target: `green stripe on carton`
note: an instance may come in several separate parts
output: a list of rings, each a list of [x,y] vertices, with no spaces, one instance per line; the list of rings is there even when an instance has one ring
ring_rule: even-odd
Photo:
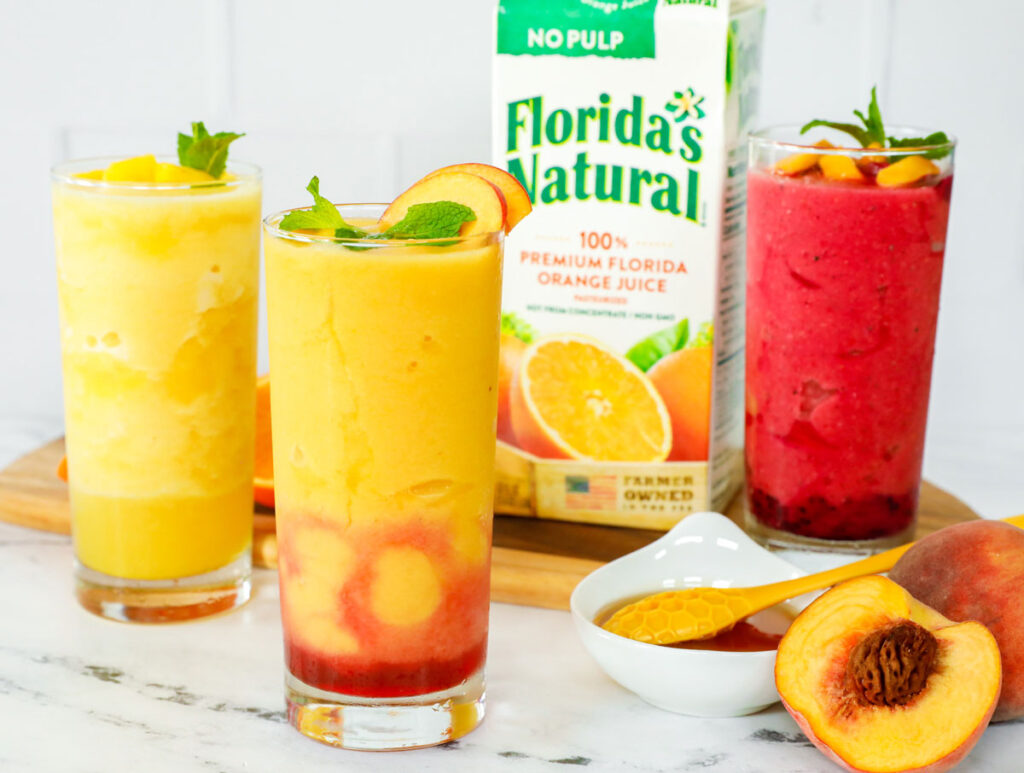
[[[497,12],[497,54],[576,57],[591,56],[631,59],[655,57],[654,13],[657,0],[528,0],[500,0]]]

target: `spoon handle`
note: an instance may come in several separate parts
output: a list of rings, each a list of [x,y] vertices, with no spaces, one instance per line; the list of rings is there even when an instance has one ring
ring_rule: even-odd
[[[750,588],[750,597],[754,604],[754,611],[758,611],[799,595],[831,586],[843,581],[866,575],[885,572],[892,568],[900,557],[916,543],[911,543],[829,570],[790,580]],[[1002,520],[1009,524],[1024,528],[1024,514]]]

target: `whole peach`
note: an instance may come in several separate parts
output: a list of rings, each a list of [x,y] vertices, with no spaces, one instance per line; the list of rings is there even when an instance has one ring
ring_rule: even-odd
[[[1006,523],[979,520],[947,527],[922,539],[903,555],[890,572],[890,577],[919,600],[955,621],[975,620],[987,626],[998,642],[1003,665],[1002,693],[992,721],[999,721],[1024,716],[1024,605],[1020,602],[1024,585],[1024,530]]]

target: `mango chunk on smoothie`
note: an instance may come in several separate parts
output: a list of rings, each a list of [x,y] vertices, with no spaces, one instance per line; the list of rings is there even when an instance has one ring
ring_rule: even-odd
[[[103,180],[114,182],[154,182],[157,163],[154,155],[143,155],[122,160],[111,163],[103,172]]]
[[[864,156],[860,159],[860,162],[870,164],[886,164],[887,158],[883,155],[876,155],[872,156]],[[879,142],[875,141],[868,144],[867,149],[882,149],[884,146]]]
[[[84,179],[93,179],[114,182],[149,183],[184,183],[189,184],[210,182],[217,179],[205,171],[170,163],[157,162],[153,155],[144,155],[113,162],[105,169],[95,170],[81,173],[75,176]]]
[[[779,173],[791,176],[801,174],[810,170],[817,166],[821,157],[819,154],[807,153],[799,153],[787,157],[780,160],[774,164],[773,170]],[[830,148],[834,146],[827,140],[823,139],[813,144],[815,147]]]
[[[879,171],[876,181],[879,186],[886,187],[898,187],[912,184],[928,176],[939,174],[940,170],[936,164],[924,157],[915,155],[904,158]]]
[[[824,177],[830,180],[853,181],[864,181],[864,176],[853,159],[849,156],[837,155],[829,155],[820,157],[818,162]]]
[[[214,181],[216,178],[204,171],[169,163],[157,163],[155,170],[155,182],[162,183],[198,183]]]

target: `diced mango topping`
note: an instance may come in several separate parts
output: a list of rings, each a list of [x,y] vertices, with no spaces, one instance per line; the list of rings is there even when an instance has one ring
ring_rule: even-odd
[[[779,173],[792,176],[808,171],[817,165],[819,158],[818,154],[803,153],[801,154],[794,154],[780,160],[774,165],[773,169]]]
[[[789,156],[778,161],[773,168],[777,173],[793,176],[806,172],[817,166],[820,158],[819,154],[805,153],[800,153]],[[829,141],[824,139],[815,143],[815,147],[829,148],[833,147]]]
[[[887,158],[883,155],[874,155],[872,156],[862,156],[858,161],[859,164],[886,164]],[[867,149],[882,149],[884,146],[879,142],[875,141],[868,144]]]
[[[906,157],[879,171],[876,177],[877,185],[884,187],[896,187],[910,185],[928,176],[937,174],[941,171],[936,164],[923,156],[916,155]]]
[[[209,182],[215,180],[213,176],[204,171],[167,163],[157,163],[155,171],[155,183],[196,183]]]
[[[155,181],[156,160],[153,155],[144,155],[113,162],[104,171],[103,180],[113,182],[151,182]]]
[[[819,159],[818,163],[825,178],[831,180],[854,181],[864,181],[864,176],[853,159],[844,155],[824,155]]]
[[[113,162],[105,169],[81,173],[75,176],[84,179],[95,179],[111,182],[173,184],[197,184],[210,182],[216,179],[204,171],[169,163],[157,162],[153,155],[144,155]]]

